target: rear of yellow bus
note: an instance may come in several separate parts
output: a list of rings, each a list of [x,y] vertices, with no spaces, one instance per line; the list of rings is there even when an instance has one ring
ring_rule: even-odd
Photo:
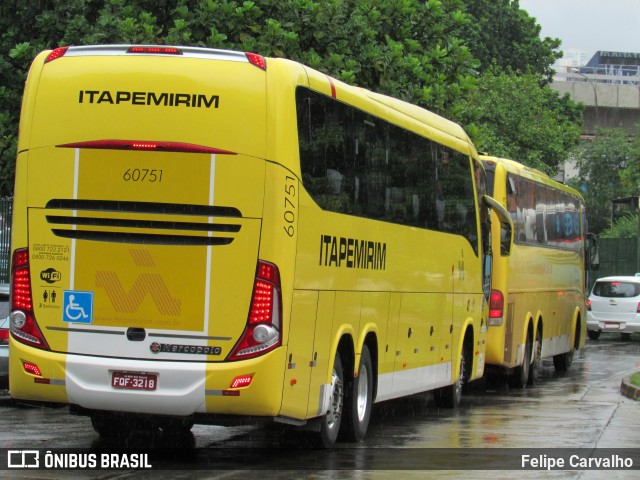
[[[193,48],[107,46],[61,48],[36,57],[27,80],[22,112],[16,174],[13,234],[10,364],[10,393],[18,402],[66,404],[99,420],[97,413],[114,411],[190,418],[201,413],[277,416],[280,407],[284,365],[282,317],[288,306],[281,293],[282,265],[291,265],[293,253],[278,253],[278,239],[261,237],[261,223],[272,196],[264,180],[292,174],[266,160],[267,82],[264,58],[249,54]]]

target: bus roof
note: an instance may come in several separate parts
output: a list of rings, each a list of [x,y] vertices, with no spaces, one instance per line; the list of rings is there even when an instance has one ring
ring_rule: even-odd
[[[582,198],[582,195],[576,190],[552,178],[546,173],[520,163],[514,160],[481,154],[480,159],[485,165],[485,167],[491,167],[491,161],[496,165],[502,165],[507,172],[513,173],[521,176],[547,185],[569,193]]]

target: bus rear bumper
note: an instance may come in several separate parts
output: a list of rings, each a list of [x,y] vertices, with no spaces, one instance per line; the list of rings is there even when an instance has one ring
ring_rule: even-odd
[[[21,362],[11,362],[10,393],[17,401],[54,403],[74,405],[84,410],[115,411],[155,415],[189,416],[195,414],[225,414],[249,416],[277,416],[281,405],[282,377],[283,349],[278,349],[258,358],[235,362],[165,362],[65,354],[38,350],[13,341],[11,357],[23,359],[39,367],[42,375],[35,375],[26,371]],[[115,386],[114,375],[147,379],[141,388]],[[246,375],[253,377],[250,385],[239,388],[232,388],[233,379]]]

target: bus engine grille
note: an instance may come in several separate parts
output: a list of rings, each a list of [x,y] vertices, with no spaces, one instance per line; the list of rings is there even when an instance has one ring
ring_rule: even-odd
[[[46,218],[53,234],[60,237],[84,240],[123,243],[168,245],[227,245],[234,241],[234,235],[242,228],[237,220],[242,219],[241,211],[232,207],[180,204],[143,202],[85,200],[52,199],[44,207],[48,210],[68,211],[47,213]]]

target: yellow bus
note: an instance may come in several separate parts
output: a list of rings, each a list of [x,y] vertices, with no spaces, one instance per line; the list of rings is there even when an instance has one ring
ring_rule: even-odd
[[[10,393],[17,402],[69,405],[72,413],[89,416],[96,431],[103,436],[123,435],[130,427],[186,431],[195,423],[226,423],[241,419],[265,419],[309,429],[321,446],[331,446],[337,439],[360,440],[365,435],[373,403],[434,389],[444,405],[458,402],[461,384],[483,375],[489,291],[489,204],[502,214],[501,221],[508,227],[508,213],[484,194],[484,168],[462,127],[415,106],[345,84],[295,62],[252,54],[201,48],[112,45],[69,47],[43,52],[33,62],[24,93],[16,171],[13,230]]]
[[[574,351],[584,346],[586,331],[586,275],[589,269],[589,251],[596,251],[586,236],[586,216],[584,202],[579,192],[552,179],[544,173],[527,167],[514,161],[482,155],[481,159],[486,169],[489,193],[509,211],[514,227],[514,243],[510,256],[502,256],[496,248],[502,240],[497,229],[492,234],[494,249],[489,326],[486,355],[488,370],[496,370],[507,375],[511,385],[520,389],[535,382],[542,359],[552,358],[556,371],[565,371],[571,366]]]

